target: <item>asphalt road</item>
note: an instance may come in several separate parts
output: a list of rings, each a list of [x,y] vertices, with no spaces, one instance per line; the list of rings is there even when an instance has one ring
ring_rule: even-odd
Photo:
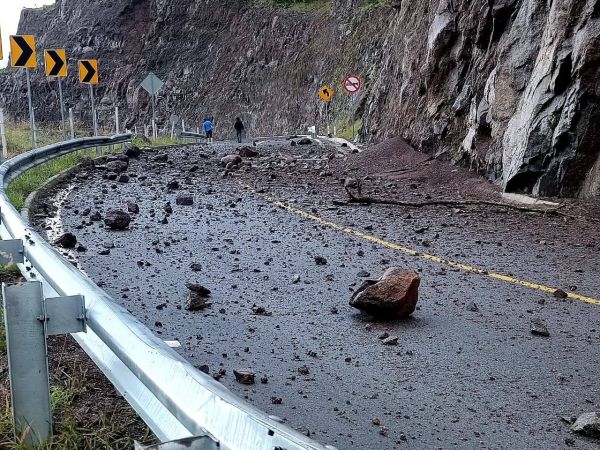
[[[87,273],[164,340],[180,340],[182,354],[197,366],[208,365],[211,373],[227,370],[220,382],[261,409],[278,416],[320,442],[346,449],[445,448],[533,449],[598,448],[598,442],[570,434],[568,424],[561,419],[600,409],[599,359],[600,352],[600,290],[597,223],[491,209],[431,207],[418,209],[333,206],[331,198],[343,198],[338,181],[324,173],[321,156],[332,149],[291,147],[287,142],[266,142],[257,148],[266,158],[252,159],[253,168],[223,179],[214,150],[221,155],[232,151],[232,144],[216,144],[207,150],[197,146],[167,150],[171,163],[152,162],[155,149],[130,165],[130,183],[103,180],[100,169],[55,195],[61,201],[60,214],[49,233],[52,238],[63,230],[73,231],[88,251],[71,253]],[[348,306],[351,293],[361,282],[361,270],[378,277],[390,265],[418,270],[422,278],[419,307],[410,320],[387,322],[374,320]],[[113,233],[97,222],[81,227],[84,208],[103,213],[110,207],[124,208],[129,199],[140,206],[129,231]],[[423,257],[423,253],[446,258],[499,274],[581,295],[592,302],[575,299],[560,300],[545,292]],[[212,307],[200,312],[185,311],[186,281],[197,281],[212,290]],[[247,387],[236,382],[232,369],[247,368],[257,372],[257,384]],[[530,331],[532,319],[544,320],[551,337],[533,336]],[[400,337],[398,346],[383,346],[378,338],[384,332]],[[194,206],[176,206],[175,198],[184,192],[194,195]],[[180,189],[170,191],[165,186],[171,179],[179,179]],[[398,187],[381,182],[379,192],[393,192]],[[115,244],[108,255],[99,255],[105,243]],[[174,210],[162,224],[167,200]],[[264,307],[270,315],[255,315],[254,305]],[[314,256],[325,256],[328,265],[315,265]],[[393,248],[395,243],[416,251],[417,255]],[[476,313],[465,308],[472,301],[479,307]],[[193,263],[201,264],[201,271],[190,270]],[[283,209],[275,201],[283,201],[291,208]],[[260,193],[243,188],[249,184]]]

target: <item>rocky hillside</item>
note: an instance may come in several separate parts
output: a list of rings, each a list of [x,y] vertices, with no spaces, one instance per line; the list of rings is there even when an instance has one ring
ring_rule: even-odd
[[[299,132],[322,120],[324,108],[315,95],[322,84],[330,83],[339,91],[330,109],[338,128],[361,119],[361,139],[370,143],[401,135],[420,150],[446,156],[502,184],[505,189],[547,196],[600,196],[599,120],[600,116],[600,0],[345,0],[301,2],[285,7],[242,0],[217,1],[155,0],[59,0],[53,8],[24,11],[19,32],[37,34],[40,48],[66,47],[72,60],[67,99],[83,120],[88,112],[87,90],[75,82],[76,58],[100,58],[102,82],[98,89],[101,121],[109,125],[113,107],[119,105],[130,128],[148,123],[150,99],[138,86],[150,70],[167,82],[158,99],[159,122],[166,129],[173,114],[195,125],[206,114],[215,116],[218,127],[230,133],[232,118],[241,114],[254,135]],[[14,117],[26,114],[24,73],[0,77],[0,101]],[[33,79],[37,119],[57,120],[55,83],[45,81],[41,66]],[[356,104],[340,92],[343,75],[357,72],[365,82],[365,88]]]

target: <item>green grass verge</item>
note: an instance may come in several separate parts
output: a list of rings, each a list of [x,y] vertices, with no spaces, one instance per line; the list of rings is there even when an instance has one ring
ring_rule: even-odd
[[[8,122],[6,125],[6,133],[9,157],[31,150],[31,134],[29,124]],[[63,141],[63,133],[58,129],[39,129],[37,133],[37,146],[41,147]]]
[[[74,166],[80,162],[83,157],[88,156],[93,157],[97,154],[94,149],[82,151],[74,152],[54,159],[31,169],[16,178],[7,188],[7,194],[12,204],[19,210],[23,208],[27,196],[41,187],[50,178]]]
[[[353,140],[352,124],[347,121],[348,120],[344,120],[336,124],[336,131],[337,137],[345,139],[349,141]],[[357,136],[360,129],[362,125],[362,119],[357,119],[354,124],[355,136]]]
[[[135,419],[132,415],[117,408],[109,413],[99,415],[91,424],[87,426],[81,423],[82,417],[77,418],[77,414],[73,409],[73,402],[76,397],[84,393],[85,389],[73,375],[68,375],[65,382],[66,386],[52,386],[51,391],[51,403],[54,419],[54,433],[45,444],[34,447],[34,450],[130,450],[133,446],[133,440],[129,435],[129,428]],[[26,433],[20,436],[14,436],[10,402],[7,398],[0,412],[0,448],[8,450],[33,450],[25,445]],[[154,441],[148,429],[147,434],[139,439],[143,442],[150,442]],[[125,415],[132,418],[124,420]]]
[[[135,146],[140,148],[147,147],[153,148],[158,147],[162,147],[174,145],[181,145],[177,138],[170,138],[170,136],[162,136],[155,140],[150,140],[147,138],[135,135],[132,142]]]

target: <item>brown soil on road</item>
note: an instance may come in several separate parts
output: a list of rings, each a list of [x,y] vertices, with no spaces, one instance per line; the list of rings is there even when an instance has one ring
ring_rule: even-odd
[[[435,159],[431,156],[415,150],[401,138],[395,138],[376,145],[370,146],[360,153],[349,155],[347,159],[339,159],[334,161],[331,166],[336,174],[347,174],[353,177],[383,178],[409,185],[416,185],[415,189],[425,186],[430,189],[436,190],[442,197],[455,199],[468,197],[486,200],[500,200],[502,191],[500,187],[464,168],[453,166],[447,162]]]

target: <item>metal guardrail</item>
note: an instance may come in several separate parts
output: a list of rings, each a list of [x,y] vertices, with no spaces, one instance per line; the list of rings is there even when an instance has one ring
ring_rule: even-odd
[[[29,169],[61,155],[84,149],[130,142],[131,135],[77,139],[33,150],[6,161],[0,168],[0,235],[2,239],[18,239],[23,240],[25,263],[18,266],[26,279],[42,282],[45,297],[81,295],[85,298],[88,332],[72,335],[161,441],[167,441],[205,435],[207,430],[218,441],[222,449],[243,450],[322,450],[335,448],[320,444],[282,424],[280,420],[263,412],[244,402],[230,391],[207,375],[199,371],[157,337],[145,326],[112,300],[110,296],[96,285],[84,274],[64,258],[27,224],[9,201],[5,189],[12,180]]]
[[[205,140],[206,138],[205,134],[201,134],[192,132],[181,131],[178,136],[184,142],[194,141]]]

